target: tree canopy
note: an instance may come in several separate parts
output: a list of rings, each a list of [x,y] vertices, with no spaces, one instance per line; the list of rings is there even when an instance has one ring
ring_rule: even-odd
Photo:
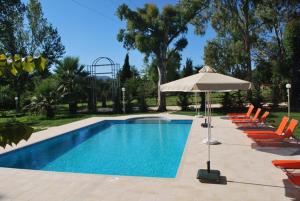
[[[292,97],[291,102],[293,106],[299,107],[300,105],[300,19],[298,16],[297,18],[290,20],[287,24],[284,34],[284,42],[288,67],[287,71],[288,69],[291,85],[292,83]]]
[[[145,54],[145,57],[153,56],[157,61],[158,77],[158,86],[167,82],[167,62],[175,53],[184,49],[187,45],[187,40],[183,34],[187,32],[187,25],[198,16],[199,17],[201,12],[208,8],[208,1],[204,1],[183,1],[182,4],[171,5],[167,5],[160,11],[156,5],[152,4],[145,4],[143,8],[138,8],[135,10],[130,9],[125,3],[118,7],[117,14],[120,19],[126,21],[126,29],[121,29],[117,37],[118,41],[123,42],[124,47],[128,49],[136,49]],[[165,95],[160,92],[160,88],[158,87],[158,110],[162,111],[166,110]],[[205,31],[201,27],[203,21],[198,21],[198,33],[202,33]]]

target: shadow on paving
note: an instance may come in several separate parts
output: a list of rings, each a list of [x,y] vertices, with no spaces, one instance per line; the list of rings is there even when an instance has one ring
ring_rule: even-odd
[[[257,183],[247,182],[239,181],[227,180],[227,182],[240,184],[245,185],[250,185],[266,187],[277,188],[284,188],[285,190],[285,196],[289,198],[292,198],[292,200],[300,200],[300,188],[298,188],[292,185],[288,180],[289,179],[284,179],[283,182],[283,186],[274,185],[266,184]]]
[[[249,182],[239,181],[231,180],[227,180],[228,183],[233,183],[247,185],[261,186],[264,187],[280,188],[286,188],[285,186],[281,186],[268,184],[257,183]]]
[[[232,143],[222,142],[222,145],[235,146],[240,146],[247,147],[251,147],[251,145],[246,144],[242,144]]]
[[[220,176],[220,181],[218,182],[207,181],[199,180],[200,183],[212,184],[227,185],[227,180],[226,176]]]
[[[296,201],[296,200],[300,200],[300,188],[295,187],[287,180],[289,179],[285,179],[284,178],[283,183],[285,187],[285,196],[291,198]]]
[[[252,127],[237,127],[238,130],[245,131],[254,131],[258,130],[269,131],[275,131],[276,129],[272,127],[256,127],[258,128]]]
[[[6,200],[5,196],[4,196],[0,194],[0,201],[5,200]]]
[[[282,156],[291,156],[300,155],[300,144],[292,143],[273,142],[257,142],[251,144],[251,148],[262,152],[274,154]]]

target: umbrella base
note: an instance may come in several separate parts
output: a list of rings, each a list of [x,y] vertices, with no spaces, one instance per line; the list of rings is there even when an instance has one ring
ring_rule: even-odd
[[[209,127],[208,126],[208,123],[202,123],[201,126],[205,128]]]
[[[197,179],[201,181],[199,182],[206,183],[220,183],[221,174],[219,170],[210,170],[209,173],[207,169],[199,169],[197,175]]]
[[[213,139],[208,140],[208,138],[206,138],[202,140],[203,145],[204,144],[205,144],[209,145],[207,144],[214,145],[218,145],[222,143],[218,141],[217,140],[212,138]]]
[[[197,118],[203,118],[205,116],[198,114],[193,117]]]

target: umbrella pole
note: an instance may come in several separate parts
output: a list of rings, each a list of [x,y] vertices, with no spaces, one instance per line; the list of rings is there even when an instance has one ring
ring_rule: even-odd
[[[207,122],[207,92],[205,92],[205,101],[204,99],[205,103],[205,108],[204,106],[205,110],[205,125]]]
[[[200,104],[200,99],[197,98],[200,97],[200,94],[196,92],[197,100],[197,107],[198,105],[199,107],[196,108],[198,108],[197,112],[198,110],[198,114],[196,115],[200,116]]]
[[[197,106],[198,110],[197,111],[197,116],[200,117],[200,101],[198,97],[199,97],[199,95],[196,91],[196,96]],[[199,107],[198,108],[198,106],[199,106]]]
[[[194,96],[195,105],[195,109],[196,117],[198,113],[197,104],[197,94],[195,91]]]
[[[197,179],[201,180],[200,181],[200,182],[209,183],[220,183],[221,179],[220,175],[221,175],[220,171],[218,170],[211,170],[210,164],[210,160],[211,156],[210,153],[211,135],[211,107],[210,96],[210,92],[207,92],[207,113],[208,127],[207,131],[208,133],[208,142],[207,140],[208,146],[208,154],[207,169],[199,169],[197,175]]]
[[[211,107],[210,102],[210,92],[208,92],[207,95],[207,116],[208,120],[207,118],[208,122],[208,154],[207,169],[208,173],[210,173],[210,149],[211,133],[211,122],[210,105]]]
[[[207,102],[208,96],[208,92],[204,92],[205,94],[205,122],[201,124],[201,126],[206,128],[207,126],[208,128],[208,122],[207,124],[208,118],[208,100]]]
[[[194,92],[194,96],[195,108],[195,114],[196,112],[195,117],[201,118],[200,117],[202,118],[204,116],[200,116],[200,100],[198,100],[198,94],[199,96],[198,92]]]

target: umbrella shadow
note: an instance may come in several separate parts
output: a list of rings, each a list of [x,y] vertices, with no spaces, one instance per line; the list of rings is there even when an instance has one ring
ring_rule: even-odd
[[[234,146],[238,146],[251,147],[251,145],[246,144],[242,144],[232,143],[222,142],[223,145]]]
[[[283,184],[282,186],[269,184],[257,183],[241,181],[229,180],[226,181],[229,183],[234,183],[244,185],[249,185],[265,187],[276,188],[284,188],[285,190],[285,196],[294,200],[300,200],[300,188],[298,187],[293,186],[288,180],[289,179],[284,179],[282,180]]]
[[[255,131],[259,130],[268,131],[274,131],[276,130],[272,127],[256,127],[258,128],[252,127],[237,127],[238,130],[244,131],[248,130],[249,131]]]
[[[232,180],[227,180],[228,183],[233,183],[247,185],[261,186],[264,187],[279,188],[285,188],[285,186],[274,185],[270,184],[257,183],[251,182],[240,181]]]
[[[288,180],[289,179],[285,179],[283,180],[283,184],[282,186],[278,185],[267,184],[261,183],[257,183],[241,181],[231,180],[227,180],[228,183],[234,183],[244,185],[251,185],[264,187],[277,188],[281,188],[285,189],[285,196],[294,200],[300,200],[300,188],[298,188],[292,185]]]
[[[211,184],[212,184],[227,185],[227,180],[226,176],[220,176],[220,180],[217,182],[207,181],[199,180],[200,183]]]
[[[274,154],[284,156],[291,156],[300,155],[300,144],[277,142],[256,142],[251,144],[251,148],[262,152]]]
[[[4,195],[0,194],[0,201],[2,200],[6,200],[6,197]]]

